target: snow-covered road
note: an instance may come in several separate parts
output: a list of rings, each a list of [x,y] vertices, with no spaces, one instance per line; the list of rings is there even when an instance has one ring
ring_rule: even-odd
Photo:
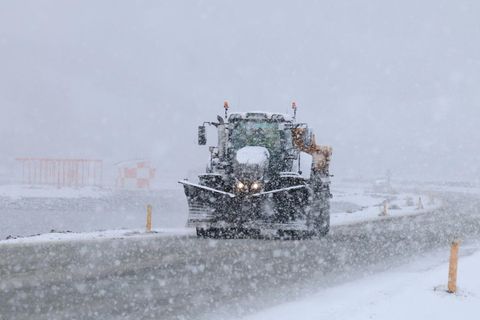
[[[370,320],[374,319],[403,320],[407,319],[414,320],[430,319],[441,320],[459,319],[466,320],[477,320],[480,309],[480,278],[477,273],[480,268],[480,241],[466,241],[461,244],[459,265],[457,293],[452,294],[447,292],[447,281],[449,252],[448,248],[442,248],[429,254],[421,255],[415,262],[395,267],[386,271],[332,287],[323,289],[311,296],[267,309],[246,317],[241,320],[289,320],[293,319],[310,320],[326,319],[331,320]]]
[[[475,239],[480,237],[479,197],[474,195],[445,194],[443,208],[427,214],[334,226],[327,237],[319,240],[297,241],[262,240],[211,240],[185,236],[95,240],[68,242],[20,243],[0,246],[0,314],[6,319],[191,319],[223,319],[241,316],[281,303],[305,296],[322,288],[354,279],[414,260],[424,254],[447,245],[453,237]]]

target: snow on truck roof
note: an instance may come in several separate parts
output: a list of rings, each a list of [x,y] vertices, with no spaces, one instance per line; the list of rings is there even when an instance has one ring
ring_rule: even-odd
[[[293,117],[287,114],[277,113],[273,113],[261,111],[253,111],[249,112],[244,112],[232,113],[229,117],[229,121],[242,120],[264,120],[285,121],[292,121]]]

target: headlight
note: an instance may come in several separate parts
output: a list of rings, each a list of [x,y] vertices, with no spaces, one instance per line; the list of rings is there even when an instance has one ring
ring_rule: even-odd
[[[261,191],[262,187],[262,183],[259,181],[255,181],[251,182],[249,181],[245,182],[239,181],[237,180],[235,184],[235,190],[238,192],[246,193],[253,192],[257,192]]]

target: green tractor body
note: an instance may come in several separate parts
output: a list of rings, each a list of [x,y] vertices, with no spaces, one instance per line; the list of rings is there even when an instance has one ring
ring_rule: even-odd
[[[329,229],[329,200],[331,198],[328,166],[332,149],[328,148],[315,145],[315,137],[305,124],[297,123],[287,115],[257,112],[231,114],[227,121],[220,117],[217,122],[207,123],[216,127],[218,134],[218,145],[210,148],[211,158],[206,173],[199,175],[198,182],[182,181],[189,206],[188,226],[196,228],[199,236],[239,235],[300,236],[325,235]],[[311,171],[308,177],[302,176],[300,169],[300,155],[302,151],[312,155]],[[199,126],[199,144],[206,145],[205,126]]]

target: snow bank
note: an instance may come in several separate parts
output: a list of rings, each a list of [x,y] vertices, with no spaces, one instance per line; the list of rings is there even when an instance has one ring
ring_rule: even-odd
[[[153,238],[157,237],[191,235],[195,235],[195,230],[186,228],[170,229],[163,228],[161,229],[154,229],[148,233],[141,229],[125,230],[106,230],[100,231],[79,233],[73,232],[53,232],[37,235],[26,237],[11,238],[4,240],[0,240],[0,245],[14,244],[54,242],[61,241],[83,241],[87,240],[110,239],[140,238],[144,237]]]
[[[303,300],[278,306],[250,316],[243,320],[276,320],[299,319],[306,320],[331,319],[387,319],[391,320],[422,319],[450,320],[455,319],[477,319],[480,311],[480,278],[477,273],[480,268],[480,248],[477,244],[476,251],[473,255],[460,257],[459,264],[458,284],[459,290],[457,294],[449,294],[445,292],[448,272],[448,248],[445,247],[443,256],[430,257],[411,265],[324,290],[313,296]]]

